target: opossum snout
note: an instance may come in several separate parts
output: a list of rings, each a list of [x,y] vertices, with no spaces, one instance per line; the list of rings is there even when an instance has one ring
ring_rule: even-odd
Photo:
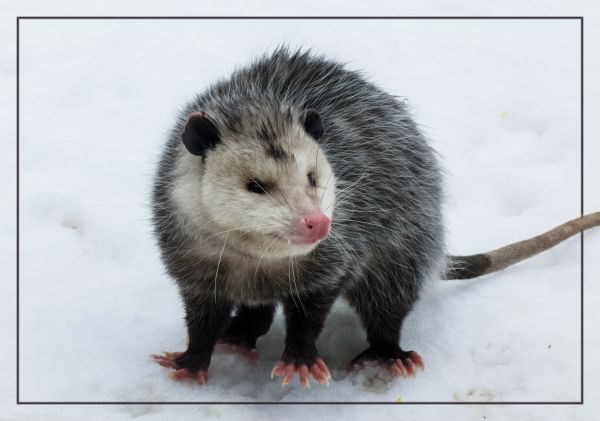
[[[328,236],[330,230],[331,222],[327,216],[320,212],[316,211],[304,216],[300,217],[299,221],[296,228],[297,233],[303,242],[312,243],[322,240]]]

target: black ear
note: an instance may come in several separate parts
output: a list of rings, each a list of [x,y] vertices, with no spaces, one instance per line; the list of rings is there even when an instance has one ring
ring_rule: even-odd
[[[220,140],[218,128],[210,121],[205,112],[193,112],[190,116],[185,126],[182,136],[182,141],[189,152],[195,155],[205,156],[207,149],[213,149]]]
[[[324,131],[321,118],[319,114],[313,109],[309,109],[303,112],[303,122],[304,128],[308,134],[312,136],[316,141],[323,135]]]

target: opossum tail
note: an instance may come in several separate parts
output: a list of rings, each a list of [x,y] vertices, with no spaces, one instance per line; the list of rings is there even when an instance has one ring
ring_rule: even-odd
[[[578,233],[600,225],[600,212],[595,212],[566,222],[544,233],[526,240],[521,241],[484,253],[467,256],[448,256],[446,273],[442,275],[442,279],[451,280],[470,279],[501,270],[544,251]]]

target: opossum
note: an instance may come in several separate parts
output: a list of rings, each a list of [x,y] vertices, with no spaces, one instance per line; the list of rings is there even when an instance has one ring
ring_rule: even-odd
[[[424,282],[432,278],[460,279],[478,276],[499,269],[540,251],[588,226],[579,218],[549,236],[490,253],[459,257],[447,256],[444,240],[442,173],[434,150],[411,117],[404,104],[369,81],[360,73],[312,52],[280,47],[213,85],[184,107],[161,155],[153,190],[153,222],[164,265],[177,284],[184,302],[189,343],[186,352],[170,352],[153,356],[158,363],[174,370],[172,376],[206,382],[211,355],[218,340],[232,346],[252,359],[257,359],[256,340],[270,329],[277,303],[282,303],[287,329],[283,354],[271,373],[289,383],[297,372],[301,385],[308,386],[310,376],[319,383],[328,383],[331,374],[314,345],[332,305],[340,295],[356,310],[365,329],[369,346],[349,363],[352,368],[371,360],[398,375],[413,375],[425,366],[419,353],[399,347],[402,322],[418,298]],[[600,215],[594,214],[591,224],[599,224]]]

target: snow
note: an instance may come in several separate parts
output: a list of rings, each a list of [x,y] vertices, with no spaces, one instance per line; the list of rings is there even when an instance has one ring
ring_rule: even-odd
[[[580,123],[579,22],[575,20],[479,21],[440,20],[370,21],[255,21],[159,20],[150,21],[26,20],[20,24],[20,401],[201,402],[222,401],[305,402],[356,401],[403,402],[578,402],[581,396],[580,357],[580,238],[571,238],[551,250],[500,273],[471,281],[430,283],[402,329],[402,346],[420,352],[428,369],[413,379],[393,379],[373,367],[351,374],[343,368],[366,344],[357,316],[342,302],[336,303],[317,345],[334,378],[329,387],[301,388],[296,381],[286,388],[268,376],[283,347],[284,327],[280,312],[270,332],[257,343],[261,359],[256,366],[219,349],[214,354],[206,387],[174,380],[148,357],[152,353],[185,349],[182,306],[175,286],[162,269],[149,222],[149,188],[158,153],[180,105],[212,81],[280,43],[308,46],[364,72],[382,88],[407,100],[414,116],[432,140],[446,170],[448,249],[457,254],[482,252],[535,235],[580,214]],[[2,342],[0,419],[106,419],[144,419],[225,417],[233,419],[332,416],[355,418],[362,415],[399,416],[398,406],[347,407],[185,406],[134,405],[74,407],[15,406],[14,137],[14,118],[5,118],[1,127],[6,153],[2,155],[3,196],[9,199],[0,216],[1,275],[0,304],[7,312],[0,322]],[[600,230],[585,234],[586,320],[586,413],[578,406],[541,406],[538,412],[523,406],[406,406],[401,409],[410,418],[444,416],[479,419],[583,419],[600,410],[590,397],[597,391],[600,365],[592,358],[599,348],[598,319]],[[586,68],[586,111],[585,212],[600,210],[598,123],[598,78]],[[3,20],[14,30],[14,15],[58,14],[32,2],[5,13]],[[0,78],[6,92],[14,92],[13,53],[0,60]],[[599,8],[589,7],[586,41],[593,46]],[[1,102],[3,114],[14,116],[13,96]],[[598,67],[599,54],[590,47],[586,65]],[[258,14],[251,9],[232,9],[217,14]],[[554,14],[577,14],[553,4]],[[209,14],[158,10],[153,14]],[[2,45],[14,52],[14,35]],[[91,5],[85,14],[105,13]],[[144,14],[140,8],[120,14]],[[494,14],[497,8],[475,14]],[[541,14],[522,8],[523,14]]]

